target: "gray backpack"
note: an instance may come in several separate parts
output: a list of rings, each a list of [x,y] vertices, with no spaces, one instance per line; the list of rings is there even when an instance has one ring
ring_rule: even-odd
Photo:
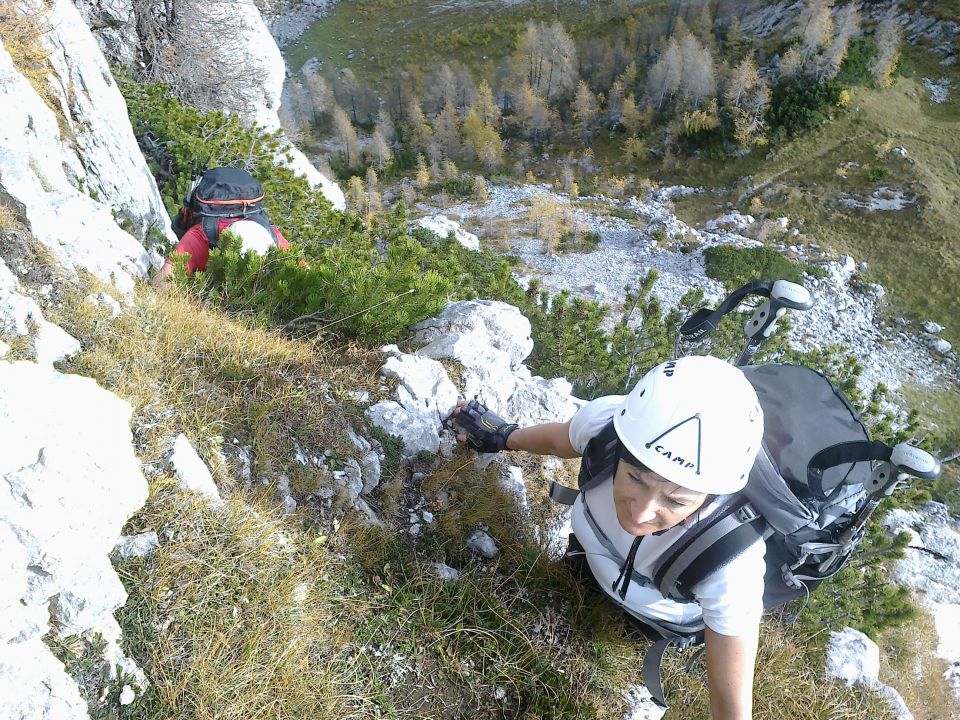
[[[695,601],[693,587],[762,539],[767,545],[763,606],[771,609],[808,593],[843,568],[865,533],[866,521],[881,499],[890,493],[903,473],[929,478],[937,475],[940,463],[926,453],[906,445],[890,446],[870,439],[862,420],[838,388],[820,373],[799,365],[778,364],[741,367],[756,391],[764,413],[764,434],[761,448],[745,488],[701,522],[694,522],[663,557],[649,579],[633,572],[633,581],[656,587],[663,596],[682,602]],[[551,484],[551,498],[570,505],[577,495],[611,478],[619,457],[619,444],[612,422],[584,448],[578,490]],[[677,626],[644,620],[660,637],[647,652],[642,677],[656,702],[666,708],[659,675],[662,656],[668,646],[689,647],[703,642],[704,623]]]

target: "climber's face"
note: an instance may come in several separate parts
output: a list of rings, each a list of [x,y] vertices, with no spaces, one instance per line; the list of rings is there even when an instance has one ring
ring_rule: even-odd
[[[613,494],[618,521],[625,531],[636,536],[646,535],[673,527],[688,517],[703,505],[708,494],[693,491],[670,482],[647,468],[621,461],[618,465],[614,478]]]

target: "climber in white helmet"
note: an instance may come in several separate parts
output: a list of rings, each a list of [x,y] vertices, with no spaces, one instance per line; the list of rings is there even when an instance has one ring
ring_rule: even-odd
[[[765,546],[761,539],[691,588],[692,603],[663,597],[652,577],[661,556],[681,546],[685,532],[696,523],[709,523],[712,515],[745,486],[763,435],[763,415],[754,389],[739,369],[713,357],[686,357],[656,366],[625,396],[604,396],[587,403],[568,421],[521,428],[503,420],[477,401],[461,401],[450,418],[459,440],[482,452],[519,450],[568,458],[583,456],[579,490],[572,502],[572,533],[567,556],[652,639],[659,639],[675,629],[699,628],[706,647],[706,661],[712,716],[715,720],[751,718],[753,677],[763,603]]]

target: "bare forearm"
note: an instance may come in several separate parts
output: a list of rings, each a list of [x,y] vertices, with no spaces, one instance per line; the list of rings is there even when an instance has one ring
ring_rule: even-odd
[[[507,439],[507,448],[511,450],[519,450],[539,454],[552,455],[564,458],[571,458],[579,455],[572,446],[569,439],[569,423],[546,423],[524,428],[519,428],[511,433]]]
[[[758,639],[758,629],[737,637],[723,636],[707,628],[706,646],[708,681],[710,692],[711,715],[713,720],[752,720],[752,693],[754,677],[754,670]]]

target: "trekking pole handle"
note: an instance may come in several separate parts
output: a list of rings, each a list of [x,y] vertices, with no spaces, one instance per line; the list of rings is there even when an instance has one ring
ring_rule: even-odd
[[[814,305],[814,297],[804,286],[785,280],[779,280],[773,283],[767,299],[756,308],[744,327],[748,342],[735,365],[741,366],[750,365],[761,343],[772,335],[776,328],[777,321],[785,314],[787,309],[808,310]]]
[[[796,310],[808,310],[814,306],[814,298],[807,288],[801,285],[785,280],[777,280],[773,285],[770,292],[770,299],[776,306]]]
[[[941,467],[940,461],[933,455],[921,449],[906,443],[898,443],[892,450],[890,462],[902,474],[914,476],[921,479],[934,479],[939,475]]]

